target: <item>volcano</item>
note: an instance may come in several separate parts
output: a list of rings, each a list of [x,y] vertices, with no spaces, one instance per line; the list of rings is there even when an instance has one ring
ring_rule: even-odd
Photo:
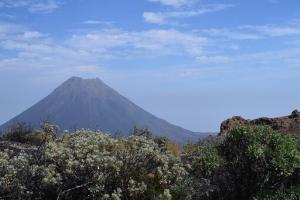
[[[67,130],[72,131],[83,128],[94,130],[99,130],[113,134],[117,132],[123,135],[128,135],[134,126],[141,128],[147,128],[156,136],[165,136],[177,142],[184,143],[188,141],[193,141],[205,136],[198,133],[193,132],[172,124],[149,113],[126,98],[107,85],[99,79],[84,79],[77,77],[72,77],[66,81],[57,88],[49,95],[19,115],[10,120],[1,126],[0,130],[4,130],[10,127],[17,122],[25,122],[29,124],[34,128],[40,127],[41,122],[44,121],[58,125],[61,130]]]

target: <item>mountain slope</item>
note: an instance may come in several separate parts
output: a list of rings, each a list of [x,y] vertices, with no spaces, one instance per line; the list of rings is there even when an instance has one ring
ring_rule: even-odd
[[[47,121],[58,125],[62,130],[66,129],[72,131],[81,128],[88,128],[94,130],[100,130],[111,133],[120,132],[126,136],[134,126],[148,128],[156,135],[169,137],[169,138],[178,142],[185,142],[202,136],[177,126],[171,124],[164,120],[158,118],[139,107],[121,95],[98,79],[84,79],[76,77],[72,77],[56,89],[48,96],[24,112],[2,125],[0,129],[5,129],[18,121],[30,123],[34,127],[39,127],[41,121]]]

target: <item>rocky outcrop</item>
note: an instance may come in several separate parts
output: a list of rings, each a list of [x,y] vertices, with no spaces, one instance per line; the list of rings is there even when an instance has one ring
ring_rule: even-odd
[[[225,120],[221,125],[219,135],[221,135],[225,134],[229,131],[239,126],[250,125],[267,125],[271,127],[275,130],[285,134],[299,135],[300,137],[300,113],[298,110],[294,110],[291,115],[282,117],[274,118],[267,118],[265,117],[252,120],[245,119],[239,116],[236,116],[230,119]]]

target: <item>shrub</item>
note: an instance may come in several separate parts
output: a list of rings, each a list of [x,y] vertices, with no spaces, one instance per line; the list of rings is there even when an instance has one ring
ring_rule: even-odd
[[[169,139],[165,137],[157,137],[155,138],[154,139],[155,143],[157,143],[157,144],[162,150],[167,151],[173,155],[177,157],[180,157],[181,153],[181,151],[179,145]]]
[[[26,141],[26,136],[32,132],[32,129],[30,125],[25,123],[26,122],[18,122],[12,126],[9,130],[4,133],[4,139],[10,141],[25,143]]]
[[[222,177],[225,176],[226,172],[222,171],[222,167],[224,163],[223,158],[218,154],[217,144],[203,143],[198,143],[198,145],[193,145],[189,144],[187,149],[190,154],[186,153],[188,166],[188,171],[190,174],[190,187],[192,187],[191,193],[192,195],[192,199],[223,199],[225,196],[222,194],[220,194],[220,189],[225,189],[227,182],[226,184],[222,182]]]
[[[131,135],[138,136],[142,136],[148,138],[152,138],[152,134],[148,128],[139,128],[136,126],[134,126],[133,130],[131,134]]]
[[[263,126],[240,127],[233,130],[227,134],[224,138],[220,138],[211,142],[203,142],[196,144],[188,144],[185,148],[185,159],[189,167],[188,170],[192,188],[192,199],[233,199],[243,199],[243,200],[259,198],[263,199],[284,197],[294,199],[294,193],[289,193],[286,188],[292,188],[300,183],[300,163],[299,138],[295,138],[277,133],[269,127]]]
[[[283,199],[294,200],[299,199],[300,171],[300,139],[282,135],[265,126],[249,127],[242,127],[234,129],[223,138],[209,142],[188,145],[185,149],[184,156],[177,156],[182,153],[176,145],[166,138],[151,138],[148,134],[134,135],[127,138],[114,138],[100,132],[93,132],[89,130],[80,130],[73,134],[65,132],[62,137],[57,137],[57,127],[48,125],[43,130],[27,135],[29,141],[41,144],[40,148],[33,153],[16,152],[5,150],[0,152],[0,199],[43,199],[47,200],[58,199],[100,199],[165,200],[169,199],[182,200],[200,199],[205,200],[233,200],[237,199],[250,200],[268,200]]]
[[[16,142],[24,143],[34,145],[40,146],[47,142],[52,140],[56,138],[58,134],[58,126],[47,123],[43,123],[41,126],[41,130],[39,130],[33,131],[33,130],[29,124],[19,122],[14,125],[10,130],[6,132],[4,136],[5,140]]]
[[[290,188],[286,189],[282,189],[271,194],[266,194],[262,195],[256,199],[259,200],[299,200],[300,198],[300,185],[296,185],[298,186],[293,186]]]
[[[209,145],[205,146],[200,146],[193,156],[194,157],[192,163],[192,171],[193,173],[196,177],[207,178],[213,175],[215,170],[220,166],[222,165],[222,158],[218,155],[218,151],[216,147],[212,145]]]
[[[278,133],[274,131],[269,127],[265,126],[260,126],[252,127],[242,127],[234,129],[225,137],[223,142],[219,146],[219,152],[225,161],[225,167],[233,181],[232,187],[234,188],[236,199],[249,199],[265,191],[275,191],[280,188],[285,187],[292,183],[295,177],[299,177],[300,157],[299,147],[296,139]]]
[[[81,130],[72,135],[56,139],[46,143],[33,157],[26,154],[19,157],[21,155],[8,154],[4,152],[0,155],[0,165],[1,171],[0,188],[3,193],[0,193],[0,198],[8,194],[16,199],[171,199],[174,193],[174,199],[185,191],[180,191],[180,183],[186,175],[186,172],[180,161],[174,156],[160,147],[151,139],[139,136],[132,136],[126,139],[114,139],[108,135],[85,130]],[[22,162],[11,162],[14,160],[22,160]]]
[[[0,151],[0,199],[31,199],[32,191],[33,191],[32,187],[38,186],[33,181],[32,170],[34,166],[31,166],[32,161],[32,157],[25,153],[21,153],[17,155],[14,155],[14,152],[7,150],[5,151]]]
[[[25,136],[24,139],[25,142],[23,143],[32,144],[30,145],[40,146],[54,139],[52,134],[46,133],[42,131],[35,131]]]

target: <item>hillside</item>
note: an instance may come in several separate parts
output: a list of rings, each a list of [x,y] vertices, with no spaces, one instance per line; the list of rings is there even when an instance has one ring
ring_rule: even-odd
[[[180,143],[189,141],[193,141],[205,136],[205,134],[197,134],[183,128],[173,125],[162,119],[160,119],[136,105],[101,81],[100,79],[84,79],[77,77],[72,77],[57,88],[48,96],[19,115],[10,120],[0,127],[1,130],[6,129],[18,121],[30,123],[35,128],[39,127],[42,121],[46,121],[58,125],[62,130],[66,129],[72,131],[76,129],[87,128],[93,130],[99,130],[113,134],[117,132],[127,136],[134,126],[142,128],[149,128],[154,135],[165,136]]]

